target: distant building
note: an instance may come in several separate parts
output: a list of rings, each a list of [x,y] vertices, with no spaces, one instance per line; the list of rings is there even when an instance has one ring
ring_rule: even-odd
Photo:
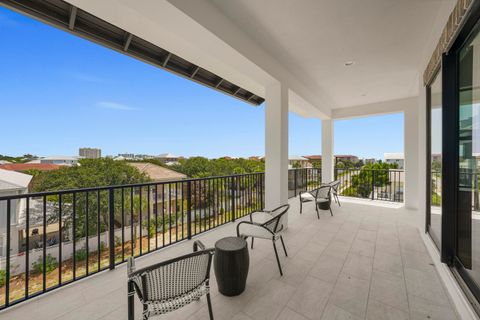
[[[15,163],[11,164],[6,164],[0,165],[0,169],[13,171],[20,172],[24,172],[29,170],[48,171],[57,170],[61,168],[62,167],[61,165],[46,163]]]
[[[261,159],[261,157],[257,156],[251,156],[247,159],[249,160],[256,161],[260,161]]]
[[[399,169],[403,169],[404,167],[404,154],[402,153],[384,153],[384,160],[386,163],[393,164],[397,164],[397,165]]]
[[[178,164],[178,162],[181,157],[175,155],[170,153],[163,153],[165,154],[160,154],[155,158],[161,161],[163,163],[169,165],[173,165]]]
[[[78,160],[79,162],[80,157],[74,156],[48,156],[50,157],[45,157],[35,160],[28,162],[29,163],[34,163],[51,164],[62,165],[73,166],[78,165]]]
[[[377,162],[375,158],[366,158],[363,160],[365,165],[368,164],[375,164]]]
[[[12,163],[10,161],[2,160],[0,160],[0,165],[8,164]]]
[[[121,154],[117,154],[119,155],[115,158],[122,157],[125,161],[125,159],[128,160],[133,160],[135,157],[136,156],[132,153],[125,153]]]
[[[352,155],[335,155],[335,163],[340,162],[346,162],[357,163],[359,160],[360,159],[356,156]]]
[[[309,167],[309,159],[306,158],[301,156],[291,155],[290,155],[288,159],[289,161],[289,169],[296,168],[305,168]]]
[[[158,182],[175,181],[187,179],[187,175],[175,171],[167,168],[150,163],[140,162],[130,162],[129,165],[136,168],[141,172],[144,173],[151,179]]]
[[[84,158],[91,159],[96,159],[101,158],[101,149],[97,148],[80,148],[79,151],[79,156]]]
[[[9,196],[28,193],[29,186],[33,177],[29,175],[13,171],[0,169],[0,196]],[[10,250],[13,252],[18,252],[19,244],[19,236],[18,223],[20,212],[25,206],[25,200],[12,200],[10,203],[10,229],[11,227]],[[0,256],[6,256],[6,223],[0,223]],[[7,218],[7,205],[6,201],[0,201],[0,221],[5,222]]]
[[[307,159],[308,159],[309,163],[311,166],[312,167],[316,167],[317,169],[320,165],[322,160],[322,155],[308,155],[306,156],[302,156]],[[315,165],[316,164],[318,165]]]
[[[437,162],[441,162],[442,160],[442,154],[431,154],[432,161]],[[474,155],[475,157],[475,154]]]

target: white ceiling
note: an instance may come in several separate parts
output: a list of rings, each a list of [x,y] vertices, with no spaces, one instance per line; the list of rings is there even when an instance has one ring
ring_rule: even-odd
[[[419,89],[419,80],[425,64],[446,20],[456,1],[452,0],[300,0],[290,1],[268,0],[210,0],[217,8],[246,33],[259,45],[302,81],[311,82],[320,87],[334,103],[334,108],[345,107],[416,96]],[[344,63],[351,60],[356,62],[353,66],[345,67]]]

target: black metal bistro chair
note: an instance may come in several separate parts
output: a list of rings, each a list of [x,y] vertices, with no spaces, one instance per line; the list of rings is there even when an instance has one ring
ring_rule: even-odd
[[[329,184],[331,187],[331,194],[335,202],[341,207],[341,206],[338,195],[338,189],[340,185],[340,180],[336,180],[329,183]]]
[[[300,213],[302,213],[303,203],[308,202],[314,202],[317,216],[320,220],[319,209],[330,210],[331,216],[334,216],[331,207],[331,201],[332,191],[331,193],[332,188],[329,184],[325,184],[316,189],[309,191],[305,192],[301,192],[299,196],[300,202]]]
[[[194,301],[198,301],[202,296],[206,295],[210,319],[213,319],[209,285],[211,261],[214,253],[214,249],[205,249],[205,246],[199,241],[195,241],[194,246],[195,252],[166,261],[141,269],[135,271],[135,263],[132,257],[129,258],[127,266],[128,278],[128,320],[134,320],[134,295],[137,294],[143,306],[142,319],[145,320],[155,316],[171,312],[189,304]],[[198,246],[203,250],[197,251]]]
[[[283,272],[281,266],[276,245],[276,241],[280,239],[286,256],[288,256],[284,241],[281,233],[284,231],[284,221],[287,215],[290,206],[288,203],[270,211],[266,210],[254,212],[250,214],[250,221],[242,221],[237,224],[237,236],[245,238],[252,237],[251,247],[253,250],[254,239],[258,238],[270,240],[272,241],[280,273],[283,277]],[[258,222],[254,222],[253,216],[255,213],[256,217],[260,213],[264,215],[264,222],[260,223]]]

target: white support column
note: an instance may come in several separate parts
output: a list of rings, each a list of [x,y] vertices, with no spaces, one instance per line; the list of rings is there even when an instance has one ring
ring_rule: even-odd
[[[268,211],[288,202],[288,88],[279,83],[275,83],[266,88],[265,125],[265,206]]]
[[[404,195],[405,207],[411,209],[418,209],[419,181],[418,182],[419,172],[419,135],[418,114],[419,116],[418,108],[418,104],[413,104],[406,107],[404,113],[404,156],[405,160],[404,166],[405,174]]]
[[[322,120],[322,183],[326,183],[330,182],[334,180],[334,157],[333,153],[334,143],[334,119],[328,120]]]

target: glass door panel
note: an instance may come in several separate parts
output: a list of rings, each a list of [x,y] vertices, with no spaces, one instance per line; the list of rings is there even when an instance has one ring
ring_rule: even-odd
[[[440,71],[430,87],[430,111],[430,131],[429,135],[430,141],[430,174],[429,178],[430,182],[430,206],[429,210],[430,218],[430,224],[428,230],[431,236],[438,248],[441,248],[441,225],[442,219],[441,215],[442,211],[442,201],[441,197],[442,193],[442,84],[441,73]]]

